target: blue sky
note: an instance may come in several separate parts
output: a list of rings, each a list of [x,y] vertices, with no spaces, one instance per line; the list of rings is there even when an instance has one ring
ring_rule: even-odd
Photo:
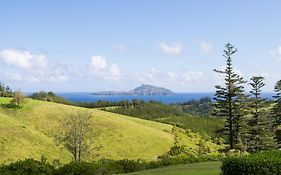
[[[252,75],[265,75],[266,83],[265,91],[272,91],[275,82],[281,78],[281,19],[281,1],[276,0],[266,1],[259,0],[235,1],[179,0],[145,0],[63,1],[8,0],[0,2],[0,80],[16,89],[27,91],[50,90],[60,92],[114,90],[129,90],[143,83],[166,87],[178,92],[209,92],[214,91],[214,85],[222,82],[221,78],[212,71],[215,68],[223,68],[225,61],[222,56],[225,43],[230,42],[238,48],[238,52],[233,58],[234,65],[237,71],[249,80]]]

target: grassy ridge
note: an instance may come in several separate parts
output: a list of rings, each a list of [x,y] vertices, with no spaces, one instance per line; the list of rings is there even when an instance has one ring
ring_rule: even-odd
[[[59,146],[55,140],[56,131],[59,129],[59,123],[62,118],[67,115],[82,109],[91,111],[94,116],[93,125],[95,130],[102,134],[95,140],[93,140],[91,146],[94,151],[88,155],[87,159],[99,158],[122,159],[135,159],[139,158],[146,159],[154,159],[158,156],[168,151],[174,143],[174,137],[171,132],[173,126],[124,116],[110,113],[95,109],[87,109],[59,104],[44,102],[29,99],[22,109],[15,110],[13,109],[7,109],[2,106],[0,109],[0,147],[1,151],[0,162],[9,162],[24,158],[31,157],[38,159],[43,154],[47,156],[49,160],[59,159],[63,162],[71,161],[71,155],[63,148]],[[0,98],[0,104],[6,104],[11,100],[7,98]],[[98,150],[94,148],[101,148]]]

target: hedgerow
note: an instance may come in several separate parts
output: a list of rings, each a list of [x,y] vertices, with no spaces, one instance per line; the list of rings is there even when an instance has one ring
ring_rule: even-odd
[[[267,151],[253,154],[244,156],[228,157],[224,159],[222,165],[221,169],[222,171],[221,175],[280,175],[281,173],[281,151],[277,150],[275,151]]]

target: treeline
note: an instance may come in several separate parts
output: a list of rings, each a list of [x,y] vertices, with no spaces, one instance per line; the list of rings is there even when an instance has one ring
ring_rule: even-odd
[[[224,85],[216,85],[216,91],[213,105],[214,107],[213,115],[225,119],[226,123],[224,128],[224,132],[227,137],[227,144],[229,145],[229,149],[251,152],[257,152],[265,150],[274,149],[278,147],[277,143],[280,142],[280,131],[279,127],[281,123],[281,81],[278,81],[275,86],[274,90],[276,94],[274,98],[273,104],[267,103],[265,98],[262,98],[262,88],[265,86],[264,81],[264,77],[260,76],[253,76],[248,84],[241,75],[240,75],[235,72],[232,64],[232,57],[238,50],[230,44],[227,44],[223,55],[226,59],[226,66],[225,70],[216,70],[214,71],[224,76]],[[244,89],[247,83],[251,88],[250,92],[246,93]]]
[[[164,104],[160,102],[152,102],[154,101],[147,102],[135,100],[130,102],[123,103],[119,106],[108,108],[103,109],[114,113],[140,118],[155,121],[167,124],[171,124],[184,129],[190,129],[194,132],[198,132],[204,136],[216,137],[220,135],[220,131],[223,127],[223,120],[218,118],[210,117],[201,117],[195,114],[190,114],[186,113],[180,105],[168,104]]]
[[[182,106],[183,111],[191,114],[196,115],[207,117],[211,115],[212,113],[213,108],[212,103],[212,98],[210,97],[204,97],[198,100],[192,100],[182,103],[178,104],[181,108]]]
[[[59,96],[52,92],[51,91],[49,92],[40,91],[40,92],[33,93],[33,94],[28,97],[31,98],[35,100],[45,101],[59,103],[64,104],[68,104],[70,105],[74,103],[70,101],[69,101],[64,98]]]
[[[106,109],[108,110],[108,111],[116,113],[130,116],[145,119],[151,120],[155,119],[168,117],[175,116],[181,116],[185,115],[184,111],[179,107],[172,105],[167,105],[160,102],[150,101],[151,102],[146,102],[139,100],[134,100],[131,102],[127,101],[126,103],[121,103],[120,106],[115,107]]]
[[[12,89],[8,86],[7,86],[2,82],[0,82],[0,97],[13,97],[13,93]]]

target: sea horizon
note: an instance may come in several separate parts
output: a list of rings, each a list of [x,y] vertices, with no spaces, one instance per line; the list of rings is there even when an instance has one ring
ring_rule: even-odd
[[[156,101],[161,102],[166,104],[177,103],[182,103],[187,102],[193,100],[198,100],[202,98],[207,97],[213,98],[214,94],[214,92],[175,92],[175,95],[95,95],[91,94],[94,92],[53,92],[56,94],[66,99],[67,100],[75,102],[88,102],[86,103],[101,101],[106,101],[117,102],[125,100],[129,100],[130,101],[134,99],[148,101]],[[262,98],[266,98],[271,99],[274,94],[274,92],[266,92],[262,93]],[[31,95],[33,93],[26,93],[27,95]]]

